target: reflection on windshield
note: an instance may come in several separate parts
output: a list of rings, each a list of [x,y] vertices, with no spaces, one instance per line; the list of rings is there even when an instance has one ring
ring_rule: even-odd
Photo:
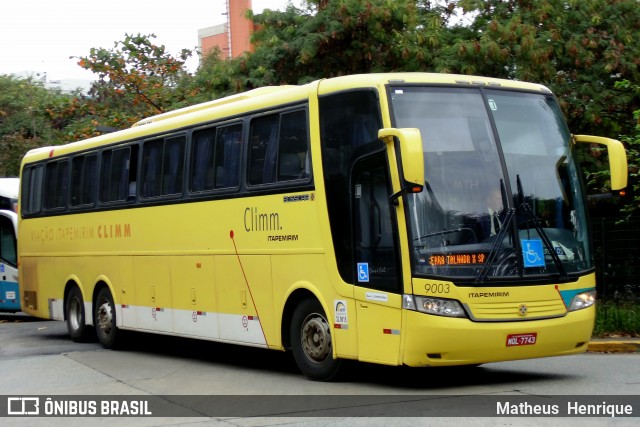
[[[552,274],[562,276],[592,268],[582,195],[575,163],[568,145],[569,135],[555,100],[550,95],[475,88],[405,87],[391,89],[395,126],[419,128],[423,139],[425,167],[425,189],[422,193],[407,195],[415,274],[485,280],[499,277],[530,276]]]

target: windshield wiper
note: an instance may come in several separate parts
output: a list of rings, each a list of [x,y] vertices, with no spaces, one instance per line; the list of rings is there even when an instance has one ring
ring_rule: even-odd
[[[543,243],[548,250],[551,257],[562,280],[567,280],[567,274],[563,264],[555,250],[552,243],[547,234],[542,227],[540,218],[534,213],[529,203],[524,200],[524,194],[521,181],[520,176],[516,174],[517,180],[518,200],[519,202],[518,211],[529,215],[529,220],[524,220],[523,223],[531,223],[533,227],[538,233]]]
[[[507,211],[504,221],[497,234],[490,250],[486,261],[483,265],[475,280],[476,284],[479,284],[487,280],[489,271],[496,261],[498,253],[498,248],[501,246],[505,236],[515,216],[516,209],[510,207]],[[504,181],[500,178],[500,189],[503,207],[508,206],[507,199],[507,195]],[[519,267],[519,273],[522,271]]]
[[[485,281],[486,281],[490,268],[492,267],[496,260],[498,252],[498,248],[502,243],[509,227],[515,216],[516,209],[510,207],[507,211],[503,225],[499,230],[493,243],[486,261],[483,265],[475,281],[477,285]]]
[[[529,203],[524,200],[524,193],[521,181],[520,176],[516,174],[517,184],[517,207],[508,209],[504,224],[501,228],[494,241],[486,261],[477,276],[475,282],[479,284],[486,281],[491,267],[495,264],[501,244],[514,219],[516,214],[526,216],[521,223],[531,224],[537,232],[548,251],[556,267],[558,274],[562,280],[567,280],[567,273],[547,234],[542,227],[540,218],[534,213]],[[515,239],[514,250],[517,259],[518,277],[524,276],[524,263],[520,241],[519,237]],[[507,206],[506,201],[506,193],[502,180],[501,182],[501,190],[503,198],[504,206]],[[514,228],[515,235],[518,235],[518,223]]]

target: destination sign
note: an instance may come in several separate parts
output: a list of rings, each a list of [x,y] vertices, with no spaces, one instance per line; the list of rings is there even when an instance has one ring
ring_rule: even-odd
[[[457,253],[455,254],[442,254],[440,255],[436,254],[429,256],[429,264],[433,266],[441,266],[462,265],[483,264],[486,260],[486,253]]]

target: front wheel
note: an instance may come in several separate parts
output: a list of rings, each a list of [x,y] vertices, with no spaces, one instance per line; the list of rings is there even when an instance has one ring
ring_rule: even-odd
[[[110,349],[115,347],[117,341],[118,329],[116,326],[116,317],[115,306],[109,288],[103,287],[98,293],[95,304],[94,321],[96,328],[96,333],[99,341],[104,348]]]
[[[304,375],[313,380],[328,381],[334,378],[338,372],[341,365],[341,359],[333,359],[333,350],[330,326],[321,305],[315,300],[303,300],[296,308],[292,317],[290,334],[293,355],[297,365]]]
[[[81,291],[76,285],[69,292],[65,300],[65,316],[69,335],[74,342],[81,342],[86,341],[89,335],[90,329],[86,324],[84,303]]]

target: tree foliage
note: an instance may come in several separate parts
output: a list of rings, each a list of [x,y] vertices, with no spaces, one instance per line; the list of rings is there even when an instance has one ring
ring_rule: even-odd
[[[633,115],[635,122],[635,127],[634,131],[627,135],[623,135],[621,139],[626,146],[629,172],[629,183],[627,191],[631,197],[627,197],[628,202],[622,207],[621,212],[628,216],[637,215],[640,211],[640,117],[640,109],[633,111]],[[625,80],[617,83],[617,87],[622,90],[636,96],[640,96],[640,84]]]
[[[188,93],[185,89],[184,80],[191,77],[185,66],[186,61],[194,52],[185,48],[175,57],[166,51],[165,46],[153,43],[154,35],[133,35],[125,34],[124,40],[116,42],[113,49],[99,48],[92,48],[88,56],[78,58],[78,65],[97,74],[98,80],[92,87],[89,93],[94,111],[100,111],[100,115],[107,118],[105,125],[116,127],[129,124],[147,116],[161,113],[188,103]],[[125,112],[126,114],[109,117],[111,111]]]
[[[439,46],[439,32],[443,29],[441,15],[426,5],[430,2],[410,0],[374,0],[370,1],[354,0],[308,0],[303,10],[289,5],[285,11],[266,10],[260,15],[249,14],[259,29],[251,36],[255,51],[232,61],[221,61],[217,58],[205,61],[197,72],[196,80],[204,75],[204,84],[216,94],[242,91],[267,85],[300,84],[317,79],[349,74],[423,69],[432,57],[429,49]]]
[[[630,130],[629,112],[638,107],[637,98],[623,93],[615,88],[616,81],[625,80],[639,80],[640,46],[636,36],[640,30],[640,8],[637,0],[461,0],[458,4],[467,13],[475,14],[476,18],[463,37],[456,39],[448,55],[441,57],[452,71],[539,82],[550,86],[561,101],[571,128],[588,133],[597,133],[615,137]]]
[[[20,78],[12,76],[0,75],[0,176],[18,176],[21,158],[30,149],[43,145],[47,145],[58,137],[59,133],[49,114],[51,106],[63,101],[69,97],[59,91],[46,89],[42,81],[32,78]]]

